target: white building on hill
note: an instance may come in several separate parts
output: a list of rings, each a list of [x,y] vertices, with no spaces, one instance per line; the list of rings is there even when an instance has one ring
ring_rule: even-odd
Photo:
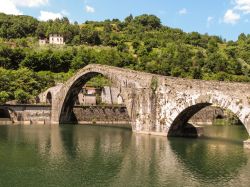
[[[64,45],[65,43],[64,44],[64,40],[63,36],[56,34],[50,34],[49,39],[49,44]]]
[[[39,39],[39,44],[40,46],[48,44],[57,45],[65,45],[63,36],[58,34],[50,34],[49,37],[49,41],[47,38]]]

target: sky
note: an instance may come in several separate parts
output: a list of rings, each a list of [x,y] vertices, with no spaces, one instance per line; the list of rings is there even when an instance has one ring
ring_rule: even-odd
[[[71,22],[77,21],[78,23],[82,23],[88,20],[97,21],[116,18],[122,20],[131,14],[135,16],[143,14],[153,14],[160,18],[163,25],[175,28],[179,28],[186,32],[191,32],[195,31],[203,34],[207,33],[211,35],[216,35],[228,40],[237,40],[239,34],[241,33],[250,34],[250,0],[153,0],[103,0],[0,0],[0,12],[17,15],[29,15],[35,17],[40,20],[45,20],[65,17],[68,17]]]

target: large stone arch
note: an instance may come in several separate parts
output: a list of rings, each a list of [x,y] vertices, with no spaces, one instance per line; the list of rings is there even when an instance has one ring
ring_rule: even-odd
[[[63,105],[62,103],[61,113],[59,116],[59,123],[65,123],[74,122],[74,116],[70,115],[72,114],[72,110],[76,100],[78,99],[78,95],[83,86],[92,78],[100,74],[106,77],[103,73],[92,71],[84,73],[79,77],[71,84],[65,97],[64,100]]]
[[[123,99],[128,111],[128,113],[131,119],[132,123],[135,118],[135,107],[132,100],[134,100],[133,94],[135,94],[137,89],[148,86],[142,85],[146,83],[145,82],[142,77],[134,77],[135,73],[131,73],[131,70],[129,70],[101,65],[89,65],[84,68],[78,71],[76,75],[69,79],[53,97],[52,106],[52,113],[51,122],[56,124],[61,123],[66,123],[71,120],[69,117],[72,110],[73,104],[74,106],[74,101],[83,85],[89,80],[99,74],[103,75],[104,77],[108,78],[115,87],[119,88],[120,92],[119,94]]]

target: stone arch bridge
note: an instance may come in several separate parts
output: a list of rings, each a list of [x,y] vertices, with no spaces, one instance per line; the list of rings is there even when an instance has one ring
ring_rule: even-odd
[[[157,75],[120,68],[94,64],[87,66],[79,71],[64,84],[60,86],[59,90],[52,95],[52,110],[51,123],[55,124],[64,123],[68,123],[71,119],[72,109],[76,98],[83,85],[90,79],[98,74],[101,74],[110,80],[113,85],[118,88],[121,96],[126,106],[131,119],[133,132],[168,136],[167,135],[181,134],[186,124],[191,117],[201,109],[210,105],[214,105],[222,108],[231,110],[241,121],[250,135],[250,84],[244,83],[234,83],[214,81],[193,80],[178,78]]]

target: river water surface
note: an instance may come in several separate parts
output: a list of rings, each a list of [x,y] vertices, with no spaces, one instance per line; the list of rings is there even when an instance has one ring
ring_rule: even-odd
[[[207,137],[199,139],[172,138],[142,135],[133,134],[130,130],[115,128],[88,126],[69,125],[63,126],[0,126],[0,186],[6,187],[11,186],[114,186],[211,186],[250,186],[250,151],[243,148],[242,141],[248,137],[244,128],[240,126],[217,126],[207,127],[205,131]]]

